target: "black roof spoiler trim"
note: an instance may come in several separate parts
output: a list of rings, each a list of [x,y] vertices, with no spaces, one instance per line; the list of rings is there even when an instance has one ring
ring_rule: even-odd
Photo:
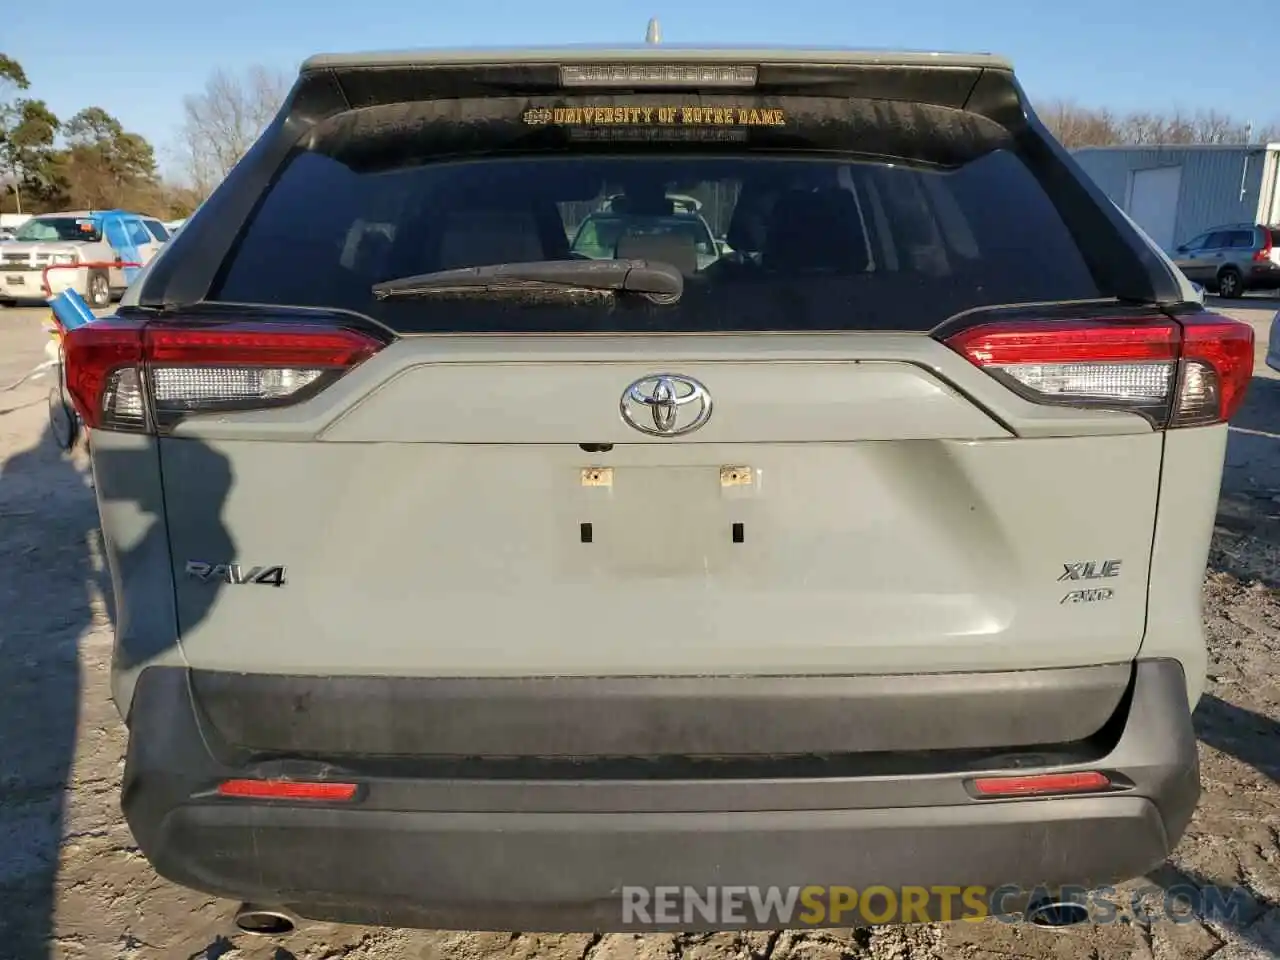
[[[549,96],[564,92],[558,64],[475,64],[464,65],[386,66],[315,69],[300,74],[286,108],[316,123],[343,111],[420,100],[496,96]],[[761,96],[831,96],[908,101],[968,110],[972,94],[986,75],[981,106],[1001,102],[996,90],[1005,88],[1005,101],[1014,89],[1012,72],[973,66],[942,66],[870,64],[757,64],[757,84],[736,91]],[[575,86],[572,95],[598,93],[625,94],[633,91],[624,87],[612,86],[597,88]]]

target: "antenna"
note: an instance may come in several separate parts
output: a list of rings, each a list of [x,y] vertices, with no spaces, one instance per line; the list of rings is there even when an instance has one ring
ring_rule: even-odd
[[[661,30],[658,18],[654,17],[649,20],[646,33],[645,42],[651,45],[658,45],[661,41]]]

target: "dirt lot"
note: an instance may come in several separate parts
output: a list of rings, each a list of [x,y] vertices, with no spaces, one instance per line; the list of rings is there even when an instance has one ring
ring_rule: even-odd
[[[1138,921],[1083,927],[1060,933],[996,922],[773,935],[603,937],[428,933],[315,926],[279,942],[238,934],[230,923],[231,906],[158,880],[134,844],[117,806],[125,738],[107,692],[112,630],[103,598],[94,504],[83,461],[59,455],[46,430],[47,379],[4,389],[40,360],[43,343],[38,310],[0,310],[0,960],[171,957],[210,960],[352,958],[611,960],[632,956],[649,960],[823,960],[840,957],[907,958],[1148,958],[1152,960],[1235,959],[1280,955],[1280,659],[1280,381],[1259,363],[1250,400],[1233,429],[1211,571],[1205,583],[1205,615],[1212,646],[1211,683],[1195,717],[1202,746],[1204,796],[1193,825],[1170,862],[1146,881],[1164,888],[1216,884],[1242,887],[1247,900],[1234,920]],[[1253,322],[1262,338],[1276,302],[1256,301],[1229,311]]]

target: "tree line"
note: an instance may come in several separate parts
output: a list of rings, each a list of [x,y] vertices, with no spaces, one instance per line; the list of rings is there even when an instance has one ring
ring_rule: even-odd
[[[154,148],[142,135],[126,130],[117,118],[99,106],[88,106],[66,120],[57,117],[45,101],[28,95],[31,86],[23,66],[16,60],[0,52],[0,212],[36,213],[63,209],[129,207],[162,216],[185,216],[197,200],[192,191],[160,181]]]
[[[289,89],[290,77],[258,66],[240,75],[215,70],[201,92],[184,98],[184,120],[173,148],[177,176],[162,178],[154,146],[142,135],[125,129],[119,120],[100,106],[88,106],[66,120],[57,117],[44,100],[29,95],[32,87],[24,69],[17,60],[0,52],[0,212],[30,214],[62,210],[127,208],[166,218],[187,217],[212,190],[266,126]]]
[[[1248,122],[1216,110],[1188,113],[1178,110],[1164,113],[1147,111],[1117,113],[1107,109],[1085,107],[1070,101],[1058,100],[1037,105],[1036,112],[1058,140],[1070,149],[1104,146],[1140,146],[1160,144],[1186,145],[1203,144],[1239,144],[1280,142],[1280,121],[1256,128]]]
[[[202,91],[183,98],[183,122],[173,144],[176,178],[161,177],[154,147],[142,135],[126,130],[116,118],[99,106],[88,106],[64,121],[55,115],[43,100],[28,96],[31,86],[21,63],[0,52],[0,212],[42,212],[68,209],[125,207],[164,217],[186,217],[213,189],[262,132],[287,94],[292,79],[285,73],[258,66],[238,74],[218,69],[211,75]],[[1280,141],[1280,122],[1256,129],[1240,119],[1218,111],[1118,112],[1056,99],[1037,106],[1037,114],[1066,147],[1168,144],[1242,144]]]

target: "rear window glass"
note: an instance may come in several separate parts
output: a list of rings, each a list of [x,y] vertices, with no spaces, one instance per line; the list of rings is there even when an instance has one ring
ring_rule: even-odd
[[[988,305],[1098,298],[1102,295],[1067,226],[1032,171],[994,124],[953,111],[913,107],[907,116],[815,98],[799,106],[793,102],[713,107],[681,117],[678,106],[556,107],[521,104],[513,134],[480,157],[485,123],[461,124],[466,111],[456,100],[436,116],[349,118],[288,161],[223,266],[212,300],[337,308],[372,316],[403,332],[575,332],[892,329],[925,331],[960,311]],[[370,287],[383,280],[456,268],[525,261],[630,257],[668,261],[685,275],[685,293],[676,305],[657,307],[620,298],[615,305],[531,305],[479,300],[375,300]],[[480,101],[485,121],[501,122],[504,101]]]
[[[1280,228],[1272,227],[1270,231],[1271,242],[1273,246],[1280,247]]]

